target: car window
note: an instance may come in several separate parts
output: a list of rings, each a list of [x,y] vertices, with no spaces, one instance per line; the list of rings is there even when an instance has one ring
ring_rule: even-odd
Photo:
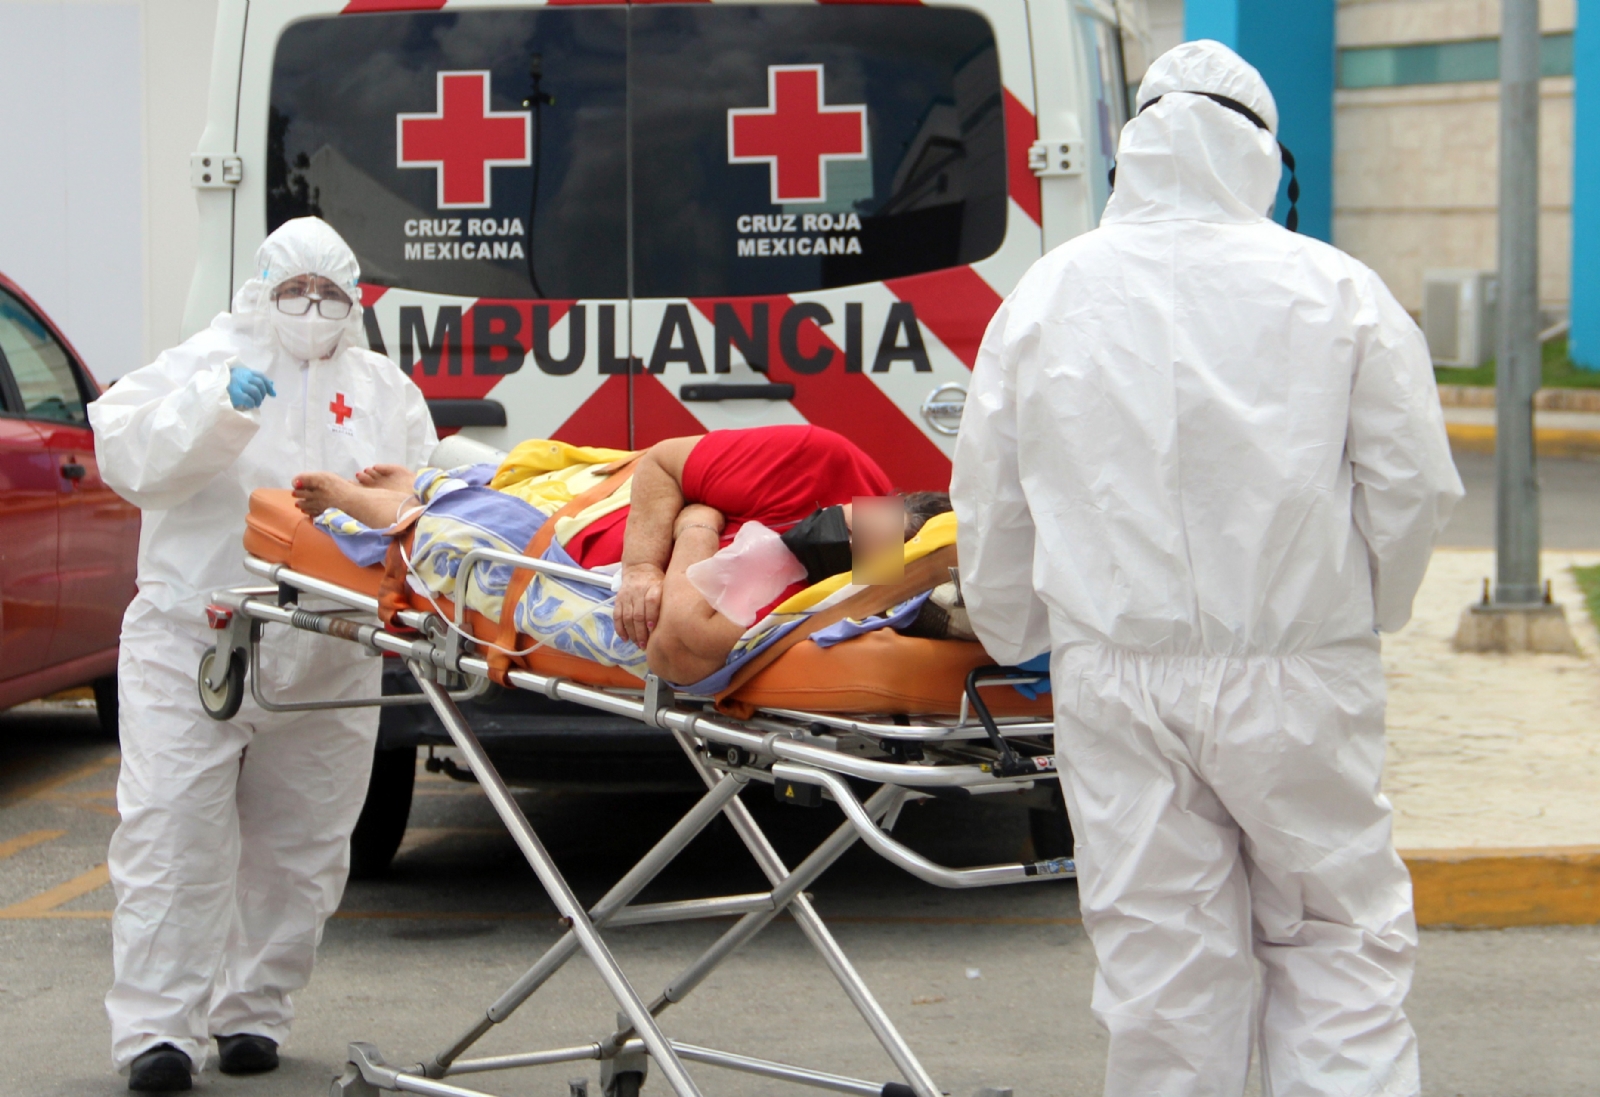
[[[21,407],[7,411],[29,418],[80,425],[87,423],[85,404],[74,368],[65,350],[36,316],[14,296],[0,289],[0,355],[8,366],[20,398]]]
[[[1123,74],[1120,33],[1115,26],[1094,15],[1078,13],[1082,42],[1089,56],[1084,60],[1089,82],[1089,99],[1095,115],[1089,124],[1093,132],[1090,138],[1091,158],[1089,177],[1093,195],[1097,222],[1110,196],[1110,169],[1115,160],[1120,133],[1128,117],[1127,99],[1128,93]]]
[[[965,9],[898,5],[644,5],[633,8],[630,63],[636,296],[721,296],[791,293],[862,283],[969,263],[995,252],[1004,237],[1007,208],[1003,95],[992,29],[981,15]]]
[[[318,215],[330,222],[353,247],[367,283],[476,297],[618,298],[627,296],[625,72],[626,12],[618,6],[451,13],[365,13],[312,19],[289,26],[279,41],[273,66],[266,173],[269,231],[293,216]]]

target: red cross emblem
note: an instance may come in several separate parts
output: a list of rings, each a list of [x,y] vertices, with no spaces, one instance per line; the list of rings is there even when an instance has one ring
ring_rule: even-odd
[[[820,65],[772,65],[768,67],[768,106],[763,108],[735,108],[728,111],[730,163],[767,163],[770,167],[771,194],[773,204],[826,201],[826,183],[823,163],[828,160],[861,160],[867,158],[867,118],[865,105],[825,106],[824,101],[824,66]]]
[[[439,208],[481,208],[490,206],[490,173],[493,166],[528,166],[531,162],[531,112],[522,111],[495,112],[491,110],[489,71],[437,72],[436,113],[397,113],[397,163],[400,168],[435,168],[437,175],[437,204]]]
[[[337,425],[342,426],[355,410],[346,404],[343,392],[336,394],[336,398],[329,406],[329,410],[333,413]]]

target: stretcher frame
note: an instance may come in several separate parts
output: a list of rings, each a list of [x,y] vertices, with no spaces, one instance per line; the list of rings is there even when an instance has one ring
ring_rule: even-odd
[[[453,1041],[424,1060],[392,1067],[371,1043],[350,1043],[348,1064],[332,1084],[333,1097],[375,1097],[385,1091],[452,1097],[483,1096],[448,1079],[485,1072],[598,1059],[605,1097],[636,1097],[651,1061],[677,1097],[698,1097],[701,1091],[684,1066],[690,1061],[859,1097],[942,1097],[939,1089],[817,914],[805,889],[858,840],[893,864],[940,888],[965,888],[1074,878],[1071,858],[954,869],[935,863],[891,837],[904,804],[917,799],[1017,792],[1055,775],[1050,722],[1026,718],[994,719],[979,697],[978,688],[1025,678],[1011,667],[969,677],[960,715],[953,719],[882,720],[764,708],[742,721],[715,711],[709,698],[678,694],[654,675],[634,690],[598,687],[522,669],[509,670],[504,684],[641,721],[671,733],[707,789],[691,809],[591,908],[582,907],[455,703],[484,691],[490,681],[490,664],[452,624],[439,615],[409,609],[394,616],[395,629],[381,624],[375,598],[252,556],[245,569],[271,584],[218,591],[207,613],[219,643],[200,662],[201,703],[217,719],[229,718],[242,698],[246,668],[255,700],[270,711],[290,711],[410,703],[429,703],[558,911],[565,934]],[[658,1026],[657,1016],[690,994],[717,966],[783,913],[792,916],[902,1077],[888,1082],[871,1081],[672,1040]],[[404,659],[422,694],[334,701],[271,699],[259,679],[259,640],[267,624],[312,631]],[[614,1029],[592,1043],[507,1055],[464,1057],[475,1042],[508,1018],[567,962],[581,953],[592,963],[619,1008]],[[718,815],[725,816],[770,884],[766,891],[671,902],[635,903],[637,895]],[[629,981],[601,935],[602,928],[730,917],[736,920],[648,1002]],[[738,793],[755,781],[807,803],[828,798],[844,811],[845,820],[797,866],[787,867]],[[611,577],[514,554],[479,549],[463,559],[457,581],[463,590],[479,563],[496,562],[607,587]],[[302,595],[333,603],[333,608],[301,609]],[[851,785],[852,779],[879,786],[863,799]],[[1008,1088],[985,1087],[976,1097],[1010,1097]]]

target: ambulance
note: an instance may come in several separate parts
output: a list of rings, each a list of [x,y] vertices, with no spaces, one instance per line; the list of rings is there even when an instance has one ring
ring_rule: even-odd
[[[221,0],[206,129],[190,166],[200,210],[200,252],[184,324],[201,329],[251,275],[257,245],[285,220],[312,213],[332,223],[360,258],[366,339],[421,386],[441,434],[459,431],[503,450],[531,436],[627,449],[715,429],[808,421],[841,432],[868,450],[901,490],[945,489],[971,368],[988,320],[1030,264],[1050,248],[1095,226],[1109,194],[1108,171],[1127,107],[1118,13],[1109,0],[976,0],[876,3],[508,3],[491,0]],[[665,731],[523,693],[465,705],[463,711],[507,780],[532,787],[693,787],[698,783]],[[433,749],[450,741],[426,709],[386,707],[367,801],[351,845],[357,874],[382,873],[406,829],[419,746],[430,746],[429,768],[471,779]],[[1071,835],[1057,790],[1028,807],[1038,856],[1070,856]],[[330,429],[368,411],[341,398],[325,409]],[[385,675],[386,692],[417,688],[398,665]]]
[[[312,213],[332,223],[360,258],[367,342],[407,371],[429,399],[442,434],[458,430],[504,450],[530,436],[625,448],[714,429],[809,421],[841,432],[868,450],[902,490],[945,488],[967,382],[986,323],[1021,275],[1044,251],[1094,226],[1108,196],[1108,170],[1127,107],[1117,12],[1110,0],[975,0],[879,3],[554,3],[520,6],[492,0],[223,0],[219,7],[207,126],[190,166],[200,205],[200,254],[184,321],[192,332],[228,306],[264,236],[288,219]],[[328,416],[363,415],[362,408],[329,407]]]

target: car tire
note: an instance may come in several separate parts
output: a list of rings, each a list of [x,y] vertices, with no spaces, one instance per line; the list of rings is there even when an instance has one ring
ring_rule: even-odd
[[[100,727],[105,734],[114,738],[119,735],[119,715],[117,681],[115,674],[95,680],[91,685],[96,706]]]
[[[376,751],[363,809],[351,837],[351,877],[359,879],[380,877],[386,874],[405,834],[413,797],[417,751],[415,745],[401,748]]]
[[[1030,832],[1036,860],[1051,860],[1074,857],[1074,838],[1071,824],[1058,781],[1051,780],[1049,808],[1036,808],[1029,811]]]

